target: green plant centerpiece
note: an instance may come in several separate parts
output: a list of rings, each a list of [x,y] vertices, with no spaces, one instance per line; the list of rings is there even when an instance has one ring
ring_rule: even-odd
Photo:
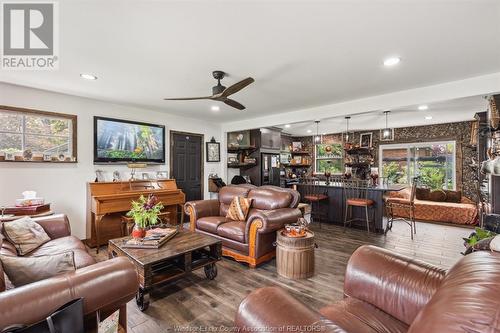
[[[146,198],[142,194],[139,199],[139,200],[131,202],[132,208],[126,215],[134,220],[135,224],[132,233],[132,238],[144,238],[147,228],[158,223],[158,216],[164,207],[162,203],[158,201],[157,197],[151,194]]]
[[[466,255],[471,253],[475,251],[489,250],[491,240],[498,234],[489,230],[483,229],[485,228],[476,227],[474,232],[470,234],[469,238],[463,238],[466,249],[462,254]]]

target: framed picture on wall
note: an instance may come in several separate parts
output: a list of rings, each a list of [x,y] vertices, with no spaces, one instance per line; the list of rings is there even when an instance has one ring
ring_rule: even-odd
[[[250,133],[249,129],[244,131],[236,132],[231,132],[227,134],[227,139],[229,149],[230,148],[245,147],[249,147],[250,145]]]
[[[216,142],[214,138],[209,142],[206,142],[206,161],[209,162],[220,162],[220,143]]]
[[[302,144],[299,140],[298,142],[292,142],[292,151],[294,152],[298,152],[302,151]]]
[[[363,148],[371,148],[372,144],[372,133],[362,133],[360,136],[360,147]]]

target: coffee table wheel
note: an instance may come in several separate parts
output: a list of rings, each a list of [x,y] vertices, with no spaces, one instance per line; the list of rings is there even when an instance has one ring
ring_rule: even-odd
[[[146,311],[149,306],[149,294],[145,292],[141,289],[139,289],[139,290],[136,294],[136,303],[138,307],[141,311]]]
[[[204,269],[206,276],[209,280],[214,280],[217,275],[217,267],[215,263],[212,263],[205,266]]]

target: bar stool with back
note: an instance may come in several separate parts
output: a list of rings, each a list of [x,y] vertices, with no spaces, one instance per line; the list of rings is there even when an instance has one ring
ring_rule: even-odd
[[[364,208],[365,212],[365,218],[368,234],[370,231],[370,222],[368,209],[374,206],[374,201],[368,198],[368,191],[369,181],[365,180],[353,180],[343,179],[342,182],[345,202],[344,225],[344,229],[348,222],[350,226],[353,221],[359,220],[363,221],[364,219],[354,218],[352,213],[353,207],[357,207]],[[347,220],[350,214],[351,219]]]
[[[386,228],[384,234],[387,234],[388,231],[392,229],[393,222],[398,219],[401,220],[410,226],[411,237],[412,241],[416,232],[415,209],[414,201],[416,197],[416,192],[418,180],[418,177],[414,177],[412,181],[410,196],[409,200],[400,198],[390,198],[390,197],[385,200],[385,204],[387,215],[387,223]],[[407,217],[395,217],[394,210],[396,209],[404,212],[404,216],[409,216]]]
[[[311,222],[318,220],[321,229],[322,220],[328,220],[328,206],[323,203],[328,203],[329,199],[326,188],[322,188],[319,183],[319,179],[315,177],[306,177],[304,181],[304,192],[303,199],[311,205]]]

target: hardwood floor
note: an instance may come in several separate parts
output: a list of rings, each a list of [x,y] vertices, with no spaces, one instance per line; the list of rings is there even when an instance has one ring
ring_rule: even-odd
[[[274,260],[262,265],[256,269],[249,269],[247,265],[224,258],[218,265],[218,276],[213,282],[206,279],[203,270],[199,270],[188,277],[169,284],[152,292],[150,309],[143,313],[138,310],[134,300],[128,304],[128,331],[135,333],[145,332],[149,333],[174,331],[181,332],[194,332],[207,331],[207,326],[212,332],[223,331],[220,327],[231,327],[239,304],[248,293],[257,288],[272,285],[279,285],[314,309],[339,300],[343,297],[343,285],[344,273],[348,259],[355,249],[364,244],[372,244],[431,263],[448,268],[461,258],[460,252],[464,250],[462,238],[468,236],[472,230],[467,228],[426,223],[417,223],[417,234],[414,240],[410,240],[409,227],[401,222],[395,222],[393,229],[387,235],[369,234],[364,230],[348,229],[344,232],[342,227],[323,224],[321,229],[317,226],[313,226],[318,247],[316,251],[315,276],[305,280],[288,280],[277,275]],[[98,259],[105,260],[105,250],[99,254]]]

